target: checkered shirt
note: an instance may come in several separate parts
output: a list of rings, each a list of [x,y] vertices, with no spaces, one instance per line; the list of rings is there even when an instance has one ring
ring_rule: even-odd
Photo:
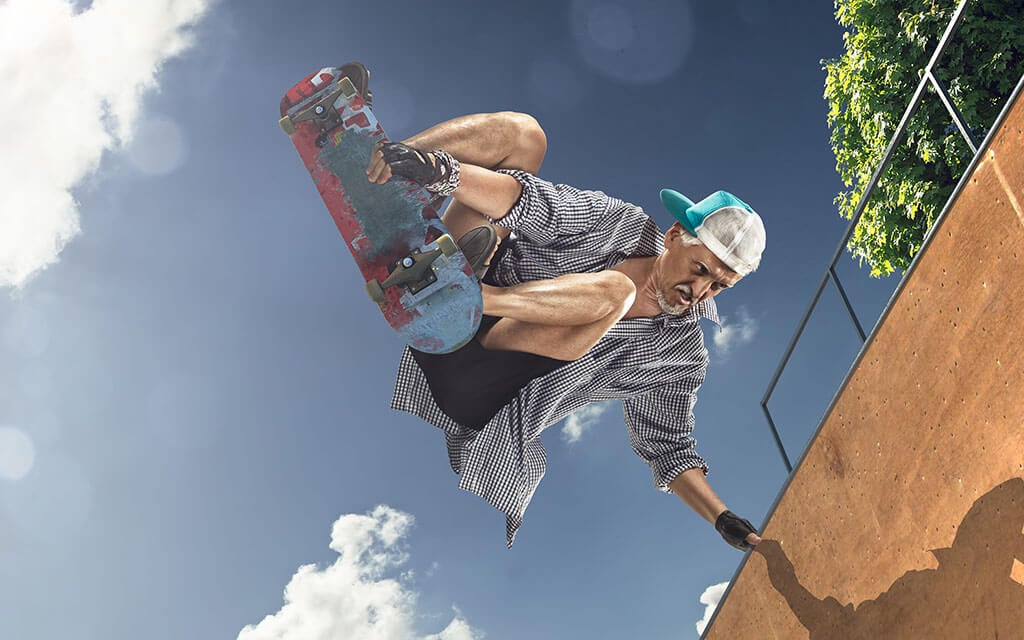
[[[718,322],[717,309],[710,298],[682,315],[661,314],[655,317],[620,320],[585,356],[531,382],[480,431],[469,430],[455,423],[437,407],[422,373],[406,347],[401,359],[391,407],[417,416],[444,431],[451,468],[460,476],[459,487],[478,495],[506,515],[507,546],[512,545],[527,506],[545,472],[546,456],[540,433],[591,402],[621,399],[628,433],[634,451],[651,467],[655,485],[664,492],[673,479],[690,468],[709,469],[695,450],[693,408],[709,362],[698,317]],[[663,234],[641,208],[595,191],[580,190],[566,185],[556,185],[521,171],[503,171],[522,183],[522,194],[513,209],[497,223],[512,230],[504,258],[490,268],[496,283],[505,286],[572,273],[595,272],[611,268],[631,256],[654,256],[664,251]]]

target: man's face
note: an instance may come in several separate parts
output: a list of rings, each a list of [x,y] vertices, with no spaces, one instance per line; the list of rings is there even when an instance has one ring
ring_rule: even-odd
[[[677,222],[667,231],[665,240],[666,250],[659,258],[660,265],[658,270],[657,293],[659,302],[664,312],[674,314],[684,313],[694,305],[715,295],[739,282],[742,277],[725,265],[722,261],[703,245],[683,246],[683,228]]]

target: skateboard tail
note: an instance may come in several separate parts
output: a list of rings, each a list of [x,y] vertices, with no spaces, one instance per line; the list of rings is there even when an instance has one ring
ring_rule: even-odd
[[[292,141],[366,281],[385,282],[403,259],[425,250],[448,232],[430,205],[430,194],[409,180],[393,178],[384,184],[370,183],[365,174],[374,144],[387,137],[376,118],[346,78],[340,78],[338,69],[327,67],[309,75],[286,94],[281,102],[281,125]],[[432,263],[432,280],[423,287],[391,286],[383,289],[381,297],[375,296],[387,321],[410,346],[429,353],[441,353],[457,349],[473,337],[482,316],[480,288],[465,257],[458,250]]]

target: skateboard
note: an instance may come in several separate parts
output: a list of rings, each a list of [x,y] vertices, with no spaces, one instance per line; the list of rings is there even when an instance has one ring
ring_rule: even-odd
[[[387,135],[349,79],[336,67],[326,67],[299,81],[281,100],[279,125],[292,141],[365,280],[367,293],[402,339],[413,348],[428,353],[446,353],[456,350],[474,337],[482,316],[481,290],[469,264],[431,205],[431,195],[419,185],[396,175],[383,184],[371,183],[365,173],[374,146]]]

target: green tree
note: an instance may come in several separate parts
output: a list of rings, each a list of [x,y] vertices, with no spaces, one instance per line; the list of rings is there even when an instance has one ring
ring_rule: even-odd
[[[842,217],[851,218],[928,63],[958,4],[957,0],[836,0],[836,18],[847,30],[844,35],[845,53],[838,59],[822,61],[826,72],[825,96],[829,104],[828,122],[838,171],[846,188],[835,200]],[[907,268],[973,156],[935,92],[930,88],[869,201],[848,246],[853,256],[871,266],[871,275],[879,277]],[[934,72],[948,91],[979,145],[1024,71],[1024,0],[974,0],[966,9],[964,20]]]

